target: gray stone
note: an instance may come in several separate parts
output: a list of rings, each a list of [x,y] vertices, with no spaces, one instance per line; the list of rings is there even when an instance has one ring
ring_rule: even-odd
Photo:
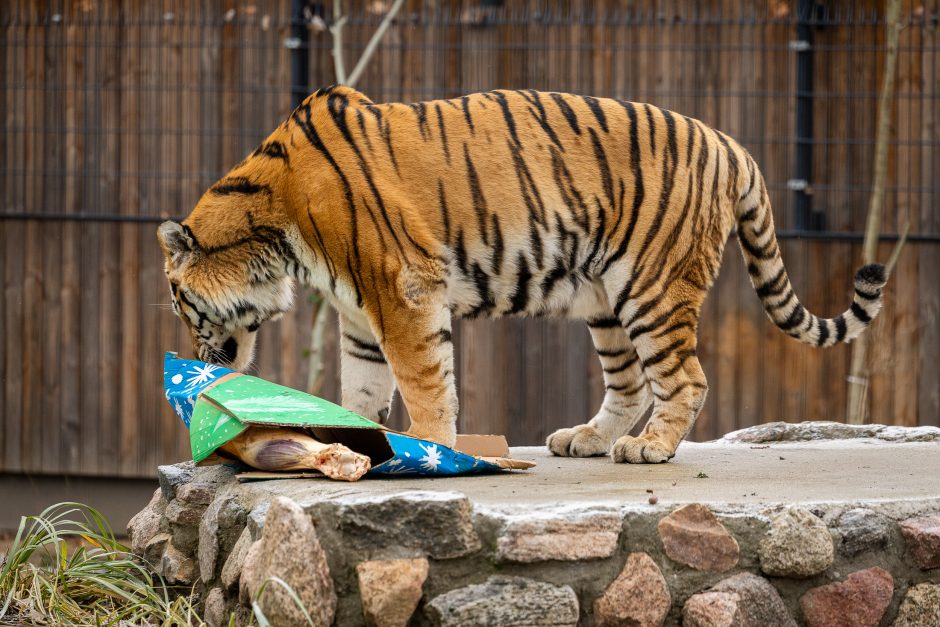
[[[764,578],[748,573],[740,573],[721,581],[709,590],[692,596],[687,600],[683,608],[683,627],[712,627],[720,625],[730,627],[796,627],[797,623],[790,615],[777,590]]]
[[[192,481],[195,471],[195,464],[191,461],[170,465],[164,465],[158,466],[158,479],[160,487],[164,497],[168,502],[175,498],[178,487]]]
[[[206,505],[200,504],[193,504],[185,502],[179,499],[173,499],[167,506],[165,513],[166,518],[170,523],[181,526],[192,527],[197,527],[203,514],[206,509]]]
[[[192,558],[182,553],[171,542],[167,544],[161,559],[158,571],[170,584],[177,584],[190,585],[195,581],[196,575],[196,563]]]
[[[278,577],[291,587],[316,625],[330,625],[334,619],[337,599],[326,558],[310,518],[297,504],[285,497],[277,497],[271,501],[261,538],[248,549],[240,581],[242,597],[257,603],[272,624],[285,627],[308,624],[303,611],[295,605],[289,593],[282,586],[269,581],[273,577]]]
[[[605,558],[611,556],[617,547],[622,524],[622,515],[617,512],[600,510],[560,515],[537,515],[509,518],[497,542],[497,560],[527,563],[552,560],[569,561]]]
[[[149,565],[155,570],[159,570],[161,561],[164,553],[171,540],[170,534],[164,533],[159,533],[149,540],[140,554]]]
[[[146,507],[128,521],[127,530],[131,550],[138,555],[143,555],[145,548],[151,539],[161,531],[161,522],[167,506],[167,502],[160,489],[157,489]]]
[[[203,615],[205,621],[209,627],[221,627],[228,624],[229,613],[222,590],[216,587],[211,589],[205,599]]]
[[[890,540],[892,521],[885,517],[867,508],[855,508],[844,512],[839,516],[836,526],[837,530],[841,536],[841,541],[839,545],[839,553],[847,557],[853,557],[863,552],[885,548]]]
[[[828,421],[806,421],[801,423],[773,422],[743,429],[726,434],[719,442],[758,444],[780,442],[795,442],[870,438],[894,443],[917,442],[940,442],[940,427],[906,427],[879,425],[852,425]]]
[[[267,515],[269,503],[265,502],[256,506],[249,512],[246,523],[251,535],[252,540],[256,540],[260,539],[264,525],[264,521]]]
[[[900,606],[892,627],[937,627],[940,623],[940,584],[923,583],[909,588]]]
[[[369,627],[405,627],[412,616],[423,594],[422,588],[428,574],[429,566],[426,558],[412,559],[380,560],[361,562],[356,567],[364,620]]]
[[[218,555],[227,553],[231,550],[245,526],[246,512],[233,496],[224,496],[217,499],[206,509],[199,525],[199,534],[198,551],[200,571],[200,576],[204,582],[209,583],[215,578],[217,568]]]
[[[393,557],[414,557],[427,556],[437,559],[445,559],[459,557],[478,551],[482,545],[473,527],[471,503],[463,494],[451,492],[404,492],[383,497],[360,499],[345,499],[340,502],[338,521],[345,545],[368,552],[380,547],[394,548],[399,554]]]
[[[229,590],[235,587],[239,580],[252,541],[250,530],[246,527],[242,532],[229,554],[223,566],[220,577],[220,580],[225,589]]]
[[[571,587],[554,585],[520,577],[491,576],[485,583],[463,587],[438,596],[425,607],[431,623],[442,627],[515,626],[576,626],[578,621],[579,609],[577,598]]]
[[[762,571],[770,576],[807,577],[821,573],[830,567],[834,560],[834,549],[831,535],[826,525],[809,511],[798,507],[790,507],[772,518],[768,531],[759,543],[758,552]]]
[[[671,605],[671,595],[667,584],[659,568],[650,556],[645,553],[631,553],[628,558],[620,574],[594,602],[594,622],[597,627],[619,627],[624,626],[657,627],[663,624]]]
[[[169,526],[174,545],[182,552],[188,555],[196,555],[198,547],[198,526],[174,524],[170,523]]]
[[[195,481],[179,486],[176,491],[176,500],[188,505],[195,506],[208,506],[212,499],[216,486],[211,483]]]

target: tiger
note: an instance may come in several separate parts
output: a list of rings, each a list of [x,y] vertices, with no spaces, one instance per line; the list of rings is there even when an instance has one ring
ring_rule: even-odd
[[[296,284],[319,290],[338,313],[342,406],[384,424],[396,387],[410,416],[409,435],[451,447],[455,444],[458,408],[452,335],[452,319],[509,316],[548,316],[586,321],[602,367],[605,395],[597,414],[584,424],[555,431],[545,441],[552,455],[579,457],[610,455],[614,462],[657,463],[671,459],[700,414],[709,388],[697,354],[697,332],[703,301],[716,278],[726,242],[735,232],[751,283],[772,323],[795,340],[823,348],[855,339],[879,312],[887,279],[884,266],[870,263],[856,271],[851,307],[833,319],[814,316],[798,300],[781,259],[767,186],[752,156],[733,139],[697,120],[651,105],[614,99],[530,90],[498,90],[431,102],[376,104],[351,87],[335,86],[313,92],[249,155],[206,191],[185,220],[164,222],[157,228],[175,313],[187,324],[198,358],[240,370],[251,363],[258,326],[289,311]],[[631,435],[638,420],[649,417],[639,434]]]

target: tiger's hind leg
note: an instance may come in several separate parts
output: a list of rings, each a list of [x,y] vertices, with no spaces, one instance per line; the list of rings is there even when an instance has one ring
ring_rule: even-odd
[[[652,397],[636,351],[626,332],[608,306],[608,311],[588,321],[593,342],[601,361],[606,392],[600,411],[587,423],[571,428],[560,429],[549,436],[546,443],[552,453],[559,456],[584,457],[606,455],[617,438],[630,431],[639,419],[645,414],[652,402]]]
[[[700,307],[704,294],[687,299],[689,292],[679,296],[669,292],[646,302],[633,303],[624,310],[629,336],[633,339],[644,374],[649,381],[653,397],[653,412],[642,433],[636,437],[626,435],[619,438],[614,444],[611,455],[615,462],[640,463],[660,463],[672,458],[679,444],[691,429],[704,403],[707,391],[707,383],[696,354],[696,334]]]

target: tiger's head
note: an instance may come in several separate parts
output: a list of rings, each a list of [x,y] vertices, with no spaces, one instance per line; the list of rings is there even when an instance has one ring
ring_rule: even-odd
[[[162,223],[158,230],[158,239],[165,257],[165,273],[169,282],[173,309],[186,325],[191,335],[195,355],[202,360],[242,371],[253,359],[256,332],[262,323],[280,316],[291,307],[293,292],[293,271],[298,263],[288,225],[277,205],[272,187],[246,177],[229,174],[207,191],[191,214],[181,223],[170,221]]]

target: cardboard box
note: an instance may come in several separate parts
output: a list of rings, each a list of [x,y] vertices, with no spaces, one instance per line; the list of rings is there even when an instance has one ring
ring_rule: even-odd
[[[217,449],[249,428],[287,427],[303,431],[324,444],[339,443],[371,459],[369,475],[438,476],[496,472],[506,469],[525,469],[536,465],[532,462],[509,459],[509,449],[504,436],[460,435],[454,449],[392,431],[355,413],[317,397],[263,380],[199,361],[178,359],[175,353],[167,353],[164,362],[164,382],[166,397],[190,431],[191,450],[196,463],[220,463],[228,461],[214,453]],[[322,476],[317,473],[278,473],[254,471],[241,475],[243,479],[256,479]]]

